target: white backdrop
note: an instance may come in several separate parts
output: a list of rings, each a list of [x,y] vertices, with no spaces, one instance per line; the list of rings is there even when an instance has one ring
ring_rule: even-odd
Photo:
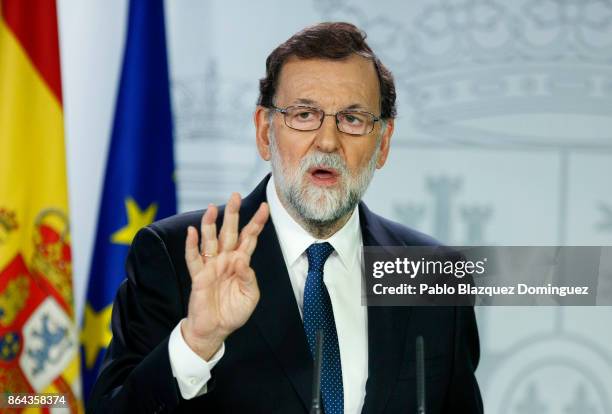
[[[455,244],[539,245],[574,244],[610,245],[612,237],[612,0],[460,0],[380,1],[313,0],[296,3],[269,0],[256,2],[185,0],[167,3],[167,25],[175,125],[180,211],[200,208],[210,202],[222,202],[233,190],[247,193],[269,168],[256,157],[251,119],[266,56],[274,47],[303,26],[325,20],[347,20],[368,31],[370,43],[396,76],[399,99],[399,115],[389,163],[376,177],[365,199],[373,210]],[[612,310],[608,308],[478,308],[482,355],[478,373],[488,413],[612,413]],[[60,0],[60,26],[69,165],[77,310],[81,309],[93,239],[125,29],[126,0],[94,1]]]

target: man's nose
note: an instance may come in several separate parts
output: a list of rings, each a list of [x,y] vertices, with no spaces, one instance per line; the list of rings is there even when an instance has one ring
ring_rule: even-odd
[[[337,128],[335,115],[329,115],[325,114],[322,125],[317,131],[315,144],[318,150],[329,153],[335,152],[339,148],[340,142],[340,135],[341,133]]]

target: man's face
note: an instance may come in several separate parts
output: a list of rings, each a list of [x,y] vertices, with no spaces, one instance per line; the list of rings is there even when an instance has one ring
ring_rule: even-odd
[[[256,114],[256,123],[258,130],[258,147],[263,158],[272,161],[272,168],[280,196],[305,220],[314,224],[332,223],[350,213],[363,195],[372,177],[375,167],[381,168],[385,161],[389,147],[389,141],[393,128],[392,120],[384,129],[380,121],[376,122],[372,132],[363,136],[352,136],[338,131],[334,116],[326,116],[320,129],[313,131],[297,131],[286,126],[282,114],[274,113],[270,117],[268,112],[260,108]],[[344,60],[290,59],[283,65],[274,102],[279,109],[297,105],[305,105],[322,109],[327,115],[348,109],[364,111],[380,116],[380,97],[378,80],[373,63],[359,56],[355,55]]]

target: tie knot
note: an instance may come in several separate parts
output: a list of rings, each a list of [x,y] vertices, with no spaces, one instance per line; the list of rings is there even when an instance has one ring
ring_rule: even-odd
[[[319,271],[323,270],[324,263],[333,251],[334,249],[330,243],[326,242],[322,243],[314,243],[308,247],[307,251],[306,249],[309,265],[309,269],[315,269]]]

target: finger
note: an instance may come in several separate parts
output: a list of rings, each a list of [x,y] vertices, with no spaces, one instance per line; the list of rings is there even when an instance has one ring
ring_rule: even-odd
[[[202,237],[201,242],[200,249],[202,256],[203,254],[215,256],[218,252],[218,244],[216,228],[216,221],[218,213],[217,207],[210,203],[201,221],[201,233]]]
[[[243,229],[240,235],[240,244],[238,249],[251,256],[257,244],[257,239],[269,217],[269,208],[267,203],[262,203],[247,225]]]
[[[258,291],[257,281],[254,270],[248,266],[243,258],[238,258],[236,264],[236,274],[238,275],[241,285],[242,290],[243,288],[243,293]]]
[[[223,224],[219,234],[219,243],[220,251],[232,251],[236,248],[236,244],[238,239],[238,233],[239,211],[241,200],[239,193],[232,193],[232,194],[225,208]]]
[[[185,245],[185,258],[189,273],[192,278],[202,270],[203,265],[198,247],[198,239],[197,230],[193,226],[189,226],[187,230],[187,235]]]
[[[201,290],[206,289],[211,289],[211,286],[215,284],[219,280],[218,275],[216,271],[217,263],[217,257],[206,258],[205,264],[201,259],[200,261],[202,264],[202,271],[198,274],[197,278],[193,279],[192,284],[192,292]]]
[[[264,202],[260,206],[247,225],[242,229],[241,234],[241,239],[247,237],[252,236],[256,237],[260,234],[264,227],[269,217],[269,209],[268,204]]]
[[[239,246],[237,250],[245,254],[250,258],[252,255],[256,247],[257,243],[257,237],[249,236],[245,236],[241,241]]]
[[[216,262],[215,267],[216,273],[220,279],[226,278],[232,272],[230,267],[231,263],[231,259],[230,255],[222,251],[216,258]]]

